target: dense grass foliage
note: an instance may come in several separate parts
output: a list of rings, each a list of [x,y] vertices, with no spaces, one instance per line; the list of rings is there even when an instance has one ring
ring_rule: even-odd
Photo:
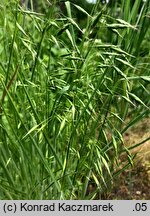
[[[64,5],[67,14],[60,17],[58,5],[56,1],[46,10],[37,12],[20,5],[17,1],[1,1],[0,6],[0,83],[1,106],[0,114],[0,199],[94,199],[99,193],[99,197],[111,189],[111,184],[121,171],[132,165],[134,158],[123,139],[123,134],[140,120],[149,116],[150,92],[149,46],[150,48],[149,35],[150,31],[149,26],[150,20],[149,1],[135,0],[133,5],[129,0],[123,0],[112,7],[98,3],[94,5],[90,13],[79,6],[68,1]],[[84,24],[78,23],[76,18],[72,14],[72,6],[85,17]],[[123,166],[119,160],[121,153],[126,153],[128,159]],[[90,184],[95,184],[94,190],[90,191]],[[141,144],[136,144],[133,148]]]

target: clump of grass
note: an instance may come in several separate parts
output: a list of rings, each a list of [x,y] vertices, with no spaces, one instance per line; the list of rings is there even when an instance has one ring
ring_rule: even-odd
[[[145,1],[141,8],[138,2],[143,2],[136,0],[133,6],[128,10],[130,3],[126,4],[123,0],[121,6],[114,5],[120,10],[120,18],[109,16],[114,13],[105,7],[99,12],[99,2],[94,6],[91,15],[78,5],[74,4],[77,9],[87,17],[85,29],[81,29],[80,25],[72,15],[71,4],[68,0],[65,4],[67,14],[62,17],[58,17],[55,4],[44,14],[29,10],[12,1],[1,3],[1,19],[0,24],[1,50],[0,54],[2,60],[0,66],[1,90],[2,98],[0,103],[1,107],[0,115],[0,150],[1,154],[0,165],[0,199],[94,199],[98,193],[102,194],[109,190],[112,181],[120,172],[133,164],[134,156],[124,144],[123,133],[143,118],[149,115],[149,102],[146,98],[149,93],[148,84],[149,80],[148,53],[144,59],[140,56],[140,47],[148,30],[149,14],[148,15],[149,1]],[[129,158],[124,167],[120,168],[119,156],[125,151]],[[88,192],[92,180],[96,186],[94,191]],[[141,87],[146,97],[142,97],[137,90]],[[126,119],[130,113],[132,119],[126,124]],[[82,35],[79,41],[77,35],[78,31]],[[140,68],[142,64],[146,73]],[[108,36],[111,31],[111,37]]]

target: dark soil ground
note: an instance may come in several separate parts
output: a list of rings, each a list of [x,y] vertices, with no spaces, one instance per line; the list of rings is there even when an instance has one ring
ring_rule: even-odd
[[[150,198],[150,139],[147,141],[139,147],[134,150],[134,153],[138,151],[137,157],[136,155],[135,161],[132,167],[121,173],[119,177],[115,182],[112,190],[110,194],[108,194],[107,199],[134,200],[132,199],[141,200],[149,200]],[[150,118],[139,123],[137,127],[133,128],[127,133],[126,133],[124,138],[126,146],[131,146],[138,143],[142,142],[145,138],[150,138]]]
[[[107,199],[111,199],[128,200],[149,200],[150,198],[150,183],[149,170],[150,170],[146,164],[144,164],[146,165],[139,163],[133,168],[129,170],[124,171],[114,185],[114,186],[111,193],[107,196]]]
[[[111,191],[106,193],[106,192],[102,195],[97,194],[95,198],[93,199],[112,200],[149,200],[150,198],[150,118],[141,122],[135,127],[131,129],[125,134],[124,139],[124,143],[126,147],[130,147],[142,142],[142,141],[147,139],[148,140],[138,147],[134,148],[134,150],[131,150],[131,154],[134,155],[136,154],[136,157],[134,158],[133,165],[126,169],[114,180],[113,185],[109,190]],[[126,155],[122,155],[119,161],[122,166],[125,166],[127,159]],[[89,194],[95,190],[97,186],[95,184],[89,184],[88,193]]]

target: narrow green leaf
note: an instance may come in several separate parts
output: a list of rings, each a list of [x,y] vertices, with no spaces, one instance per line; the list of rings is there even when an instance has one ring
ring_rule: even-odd
[[[89,13],[85,10],[83,10],[85,9],[79,6],[80,5],[73,4],[77,9],[89,17],[91,17]]]
[[[79,26],[72,18],[68,18],[68,21],[73,25],[83,34],[83,32]]]
[[[19,24],[20,23],[16,22],[16,25],[21,32],[26,36],[28,36],[24,30]]]
[[[65,30],[69,28],[70,24],[71,23],[68,23],[64,25],[63,28],[62,28],[58,31],[57,36],[61,35]],[[53,35],[53,37],[54,37],[54,36]],[[56,40],[56,39],[55,38],[55,40]]]
[[[130,63],[122,59],[118,58],[116,58],[116,60],[122,63],[127,66],[128,66],[133,69],[135,69]]]
[[[146,81],[150,82],[150,76],[141,76],[141,78],[145,81]]]
[[[121,97],[123,98],[129,103],[135,107],[136,106],[130,99],[130,98],[123,95]]]
[[[118,148],[116,140],[114,136],[112,136],[112,141],[115,151],[116,155],[118,155]]]
[[[148,109],[150,109],[150,108],[146,106],[142,100],[137,96],[134,94],[129,92],[128,94],[136,101]]]
[[[134,26],[127,22],[121,19],[116,19],[117,21],[127,27],[131,28],[136,29],[136,26]]]

